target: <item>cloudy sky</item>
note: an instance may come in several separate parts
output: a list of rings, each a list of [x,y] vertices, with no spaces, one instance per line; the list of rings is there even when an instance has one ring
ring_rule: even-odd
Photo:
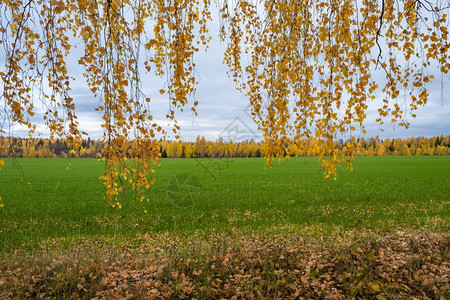
[[[199,135],[211,140],[215,140],[221,137],[225,139],[232,138],[236,140],[254,139],[259,140],[261,136],[248,113],[248,102],[240,93],[236,91],[232,82],[226,75],[226,66],[221,63],[225,46],[218,41],[218,35],[213,25],[211,35],[213,39],[207,52],[201,51],[196,58],[197,70],[199,75],[200,83],[197,87],[196,99],[199,103],[198,110],[198,116],[194,117],[188,107],[185,113],[179,114],[177,118],[182,128],[181,133],[183,140],[192,141]],[[374,121],[377,117],[377,109],[379,105],[379,101],[370,104],[367,114],[366,128],[368,133],[360,137],[369,137],[378,135],[382,138],[402,138],[416,136],[450,135],[450,129],[450,81],[448,75],[445,79],[444,94],[445,101],[441,101],[441,85],[439,80],[429,85],[430,98],[428,104],[417,111],[417,118],[411,120],[411,127],[407,129],[389,124],[384,125],[382,132],[379,127]],[[72,84],[81,130],[86,131],[93,138],[100,138],[102,135],[100,115],[93,110],[98,104],[98,100],[94,99],[81,76],[82,70],[75,61],[70,65],[72,74],[80,74],[80,80]],[[164,82],[149,76],[144,81],[144,88],[151,90],[153,113],[162,126],[168,124],[164,117],[168,110],[168,100],[165,96],[154,92],[159,90]],[[26,130],[19,126],[13,126],[11,133],[17,136],[26,136]],[[39,122],[38,131],[43,136],[49,136],[47,131],[41,120],[35,119]],[[0,52],[0,63],[4,58],[4,53]],[[439,74],[434,75],[439,78]],[[39,104],[35,105],[39,108]]]

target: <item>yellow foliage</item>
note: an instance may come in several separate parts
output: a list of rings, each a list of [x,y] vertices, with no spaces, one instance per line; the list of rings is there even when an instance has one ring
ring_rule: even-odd
[[[423,2],[331,0],[311,1],[256,1],[219,1],[220,38],[227,43],[224,61],[237,88],[249,98],[254,119],[265,137],[262,151],[270,164],[276,156],[283,157],[285,144],[292,138],[317,141],[314,145],[303,145],[302,151],[316,155],[323,165],[325,177],[336,176],[336,167],[342,161],[351,162],[354,146],[347,145],[347,151],[334,152],[337,136],[355,131],[365,122],[367,108],[377,90],[384,94],[377,121],[381,124],[387,119],[401,126],[409,127],[405,117],[408,113],[415,117],[415,110],[427,102],[429,94],[425,86],[434,79],[423,70],[430,64],[437,64],[442,73],[448,73],[450,66],[450,42],[447,17],[449,9],[442,0],[436,9]],[[151,164],[158,164],[159,150],[156,140],[157,132],[166,138],[167,134],[155,121],[151,113],[151,97],[143,92],[142,69],[168,79],[163,89],[156,89],[152,94],[164,94],[170,104],[166,119],[176,125],[177,113],[189,104],[195,115],[197,103],[193,96],[198,79],[195,70],[194,55],[212,39],[208,35],[211,0],[177,1],[116,1],[56,0],[50,5],[44,1],[31,0],[24,3],[20,1],[1,1],[0,9],[9,22],[0,25],[0,42],[6,53],[1,77],[3,108],[13,122],[26,126],[31,136],[35,131],[33,98],[38,93],[45,105],[44,119],[53,137],[65,138],[74,150],[73,156],[81,149],[82,136],[71,91],[72,78],[69,68],[74,42],[82,51],[78,61],[90,90],[102,100],[98,108],[103,114],[104,143],[103,156],[106,160],[106,170],[101,178],[105,184],[108,201],[116,207],[118,193],[127,193],[121,179],[126,177],[141,197],[155,179],[149,180]],[[378,67],[386,74],[385,82],[376,82],[372,73]],[[400,94],[405,88],[411,92],[410,99],[404,99]],[[178,140],[180,129],[177,124],[173,129]]]

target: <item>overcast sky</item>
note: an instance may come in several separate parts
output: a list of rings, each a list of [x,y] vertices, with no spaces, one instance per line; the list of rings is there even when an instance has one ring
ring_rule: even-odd
[[[232,138],[237,141],[252,139],[258,140],[262,137],[248,113],[248,102],[240,93],[236,91],[232,82],[226,75],[227,68],[222,63],[225,46],[218,41],[218,35],[212,27],[211,35],[213,39],[207,52],[201,51],[196,57],[196,62],[200,83],[197,87],[196,99],[199,103],[198,108],[198,116],[193,117],[189,106],[184,114],[178,114],[177,118],[181,125],[182,140],[193,141],[199,135],[211,140],[215,140],[222,136],[225,140]],[[440,80],[436,81],[429,87],[430,97],[428,104],[417,111],[417,118],[411,120],[411,126],[407,130],[403,127],[394,127],[390,124],[385,124],[382,131],[374,121],[377,117],[377,111],[380,101],[370,104],[367,114],[367,119],[366,123],[367,135],[355,135],[362,137],[369,137],[378,135],[382,138],[402,138],[418,136],[450,135],[450,98],[448,85],[450,81],[448,75],[445,79],[446,86],[444,88],[446,101],[441,102],[441,95]],[[98,99],[94,99],[81,76],[82,70],[74,60],[70,65],[72,74],[79,74],[80,80],[72,84],[74,97],[80,123],[81,130],[87,132],[93,138],[101,138],[102,134],[100,115],[93,110],[98,104]],[[168,110],[168,100],[166,96],[154,92],[159,90],[164,81],[148,76],[144,81],[144,91],[154,89],[151,93],[153,112],[156,120],[160,120],[161,125],[167,125],[168,121],[164,117]],[[15,125],[11,134],[18,136],[27,136],[26,129]],[[48,132],[40,119],[38,130],[44,137],[48,136]],[[4,52],[0,52],[0,62],[4,62]],[[39,108],[38,100],[35,105]],[[439,78],[439,74],[434,75]]]

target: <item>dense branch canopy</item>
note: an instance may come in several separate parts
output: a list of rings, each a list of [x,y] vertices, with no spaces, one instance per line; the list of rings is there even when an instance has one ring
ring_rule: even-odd
[[[386,120],[408,127],[407,118],[428,101],[427,83],[434,78],[426,69],[430,65],[439,67],[443,80],[450,69],[448,25],[449,1],[404,0],[360,1],[349,0],[247,1],[218,1],[218,15],[220,26],[220,36],[227,44],[224,60],[237,87],[249,99],[254,119],[264,136],[264,153],[270,162],[274,156],[283,156],[287,139],[317,138],[315,153],[323,164],[326,176],[336,176],[336,166],[346,157],[351,160],[351,144],[348,153],[341,153],[333,146],[337,137],[358,130],[365,132],[363,124],[369,103],[374,100],[376,91],[382,94],[383,100],[377,121],[381,124]],[[82,135],[77,118],[76,101],[71,93],[73,60],[74,54],[91,91],[100,101],[98,108],[102,113],[107,167],[103,177],[111,203],[120,205],[114,198],[118,193],[125,192],[126,181],[144,199],[143,190],[150,187],[151,161],[157,163],[159,149],[156,139],[157,133],[168,134],[153,120],[151,97],[142,92],[142,86],[154,76],[166,77],[167,85],[157,93],[167,93],[170,105],[166,118],[172,122],[174,135],[179,138],[179,127],[176,120],[177,111],[187,106],[195,113],[197,102],[193,97],[197,81],[193,57],[200,47],[208,47],[208,24],[213,21],[210,0],[2,0],[0,8],[1,77],[3,119],[18,124],[27,125],[32,135],[37,125],[32,121],[37,100],[41,101],[45,108],[44,118],[52,137],[63,137],[77,149],[80,145]],[[385,74],[382,82],[376,81],[373,74]]]

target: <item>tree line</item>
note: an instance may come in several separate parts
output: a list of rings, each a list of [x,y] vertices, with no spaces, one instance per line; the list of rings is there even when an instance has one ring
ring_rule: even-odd
[[[450,134],[431,137],[414,137],[402,139],[357,138],[354,143],[350,140],[339,140],[334,143],[336,151],[358,156],[396,156],[446,155],[450,155]],[[69,143],[62,139],[51,140],[47,138],[0,137],[0,149],[4,149],[0,153],[0,157],[47,158],[102,158],[104,155],[102,151],[105,147],[104,143],[98,140],[88,138],[83,140],[80,148],[76,151],[72,151]],[[208,140],[204,137],[198,136],[194,142],[159,140],[160,157],[164,158],[218,158],[231,157],[235,158],[244,157],[264,157],[265,153],[262,142],[251,140],[238,142],[226,141],[221,138],[215,141]],[[300,156],[315,156],[319,148],[318,141],[313,139],[303,140],[296,141],[290,140],[285,144],[284,150],[285,156],[295,157]],[[134,143],[130,140],[130,147],[136,147]]]

